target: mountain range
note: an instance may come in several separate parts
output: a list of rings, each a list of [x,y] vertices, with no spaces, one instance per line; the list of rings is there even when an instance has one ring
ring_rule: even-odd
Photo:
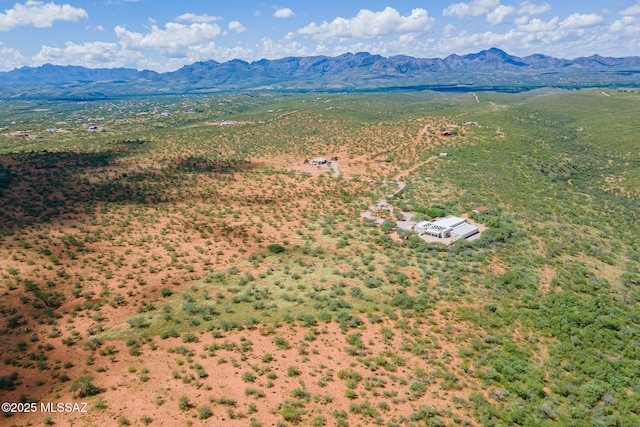
[[[237,59],[222,63],[213,60],[193,63],[172,72],[162,73],[123,68],[93,69],[77,66],[60,66],[48,64],[38,67],[24,67],[6,72],[0,72],[0,98],[10,99],[50,98],[55,99],[94,99],[136,95],[208,93],[216,92],[269,90],[278,91],[357,91],[429,89],[447,91],[495,90],[500,91],[519,91],[551,86],[566,88],[625,86],[638,87],[640,74],[640,57],[613,58],[596,55],[568,60],[537,54],[522,57],[512,56],[496,47],[467,55],[451,55],[444,58],[416,58],[402,55],[387,57],[362,52],[337,56],[288,57],[282,59],[248,62]]]

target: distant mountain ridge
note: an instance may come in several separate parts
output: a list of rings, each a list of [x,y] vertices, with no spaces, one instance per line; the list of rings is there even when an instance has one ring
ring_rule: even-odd
[[[48,64],[38,67],[24,67],[7,72],[0,72],[0,98],[95,98],[131,95],[174,94],[261,90],[386,90],[419,88],[439,90],[504,90],[515,91],[547,86],[558,86],[570,88],[619,85],[637,86],[640,73],[640,57],[613,58],[596,55],[568,60],[537,54],[522,57],[512,56],[496,47],[467,55],[450,55],[445,58],[416,58],[402,55],[387,57],[362,52],[331,57],[324,56],[296,57],[248,62],[237,59],[222,63],[213,60],[193,63],[172,72],[162,73],[123,68],[103,69],[92,69],[79,66],[57,66]]]

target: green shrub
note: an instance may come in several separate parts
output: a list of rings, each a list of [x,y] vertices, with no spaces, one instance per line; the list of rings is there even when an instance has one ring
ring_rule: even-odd
[[[295,377],[300,375],[301,372],[300,372],[299,368],[298,368],[294,366],[290,366],[287,370],[287,376],[291,377]]]
[[[84,375],[74,380],[70,390],[76,395],[81,398],[92,396],[98,394],[102,391],[92,383],[94,377],[90,375]]]
[[[289,422],[295,425],[299,424],[302,420],[302,414],[297,407],[291,405],[287,405],[280,410],[280,414],[283,416],[284,420]]]
[[[201,419],[207,419],[211,417],[212,416],[212,412],[210,407],[205,405],[198,408],[198,418]]]
[[[252,372],[246,371],[248,372],[244,372],[242,376],[242,380],[246,382],[255,382],[256,378],[256,377]]]
[[[280,350],[285,350],[290,348],[290,345],[286,339],[280,336],[276,336],[273,341],[277,348],[282,349]]]
[[[279,244],[271,244],[267,246],[267,249],[271,252],[275,254],[284,252],[286,248]]]
[[[179,399],[179,409],[182,410],[188,410],[192,406],[190,401],[188,397],[186,396],[181,396]]]
[[[15,385],[17,384],[18,374],[17,372],[12,372],[11,374],[4,376],[0,376],[0,390],[10,391],[15,390]]]
[[[199,342],[199,338],[193,333],[185,333],[182,337],[182,342],[185,343],[195,343]]]

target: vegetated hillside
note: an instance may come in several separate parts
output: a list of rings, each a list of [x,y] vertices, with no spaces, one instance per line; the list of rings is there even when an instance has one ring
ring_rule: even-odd
[[[597,86],[637,86],[636,74],[640,71],[640,57],[610,58],[597,55],[570,60],[554,58],[540,54],[517,58],[495,47],[477,53],[462,55],[450,55],[445,58],[414,58],[405,55],[385,57],[364,52],[343,54],[338,56],[290,57],[280,59],[249,62],[236,59],[222,63],[213,60],[194,63],[172,72],[164,73],[126,69],[89,69],[81,67],[44,65],[40,67],[25,67],[0,74],[0,98],[21,99],[73,99],[80,100],[114,98],[119,96],[225,92],[244,90],[331,90],[335,91],[408,90],[426,89],[450,91],[476,91],[483,90],[517,92],[548,86],[567,88],[581,88]]]
[[[640,243],[640,158],[635,137],[639,94],[601,89],[581,92],[541,91],[518,94],[447,95],[428,92],[377,95],[265,94],[139,99],[99,103],[9,103],[3,114],[31,133],[27,138],[0,134],[0,162],[10,178],[2,195],[2,231],[0,243],[2,356],[5,365],[0,392],[3,401],[87,401],[88,414],[12,414],[9,423],[150,424],[243,425],[633,425],[640,422],[638,343]],[[447,245],[428,243],[410,233],[387,233],[358,215],[372,203],[395,190],[392,179],[405,181],[406,189],[390,201],[395,211],[462,215],[483,204],[490,209],[475,218],[488,227],[480,239]],[[305,158],[337,155],[343,176],[335,179],[328,169],[301,165]],[[59,132],[46,131],[62,118]],[[87,131],[88,123],[98,123],[98,130]]]

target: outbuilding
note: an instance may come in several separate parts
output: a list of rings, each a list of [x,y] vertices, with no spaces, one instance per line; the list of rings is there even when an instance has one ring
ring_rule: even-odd
[[[327,160],[324,158],[315,158],[309,161],[310,166],[311,165],[323,165],[327,164]]]
[[[474,235],[479,232],[478,228],[474,225],[469,223],[464,223],[452,229],[450,233],[453,238],[460,239],[464,239]]]

